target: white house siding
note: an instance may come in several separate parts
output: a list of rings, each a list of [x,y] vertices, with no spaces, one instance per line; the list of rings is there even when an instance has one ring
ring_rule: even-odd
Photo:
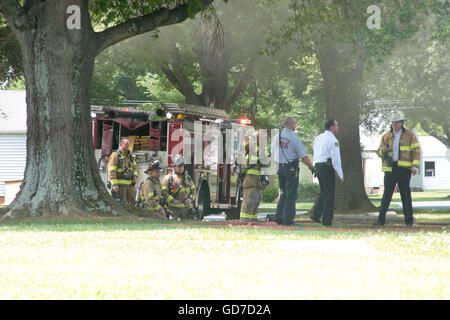
[[[375,151],[370,152],[363,152],[364,166],[365,171],[364,174],[364,184],[367,189],[378,188],[383,185],[384,181],[384,176],[381,172],[381,158],[377,155]]]
[[[445,157],[448,148],[439,140],[431,136],[420,136],[419,139],[421,146],[422,155],[421,160],[420,175],[422,182],[422,189],[427,190],[450,189],[450,162]],[[435,176],[429,177],[425,176],[425,162],[435,162]]]
[[[24,172],[26,164],[26,134],[8,135],[0,134],[0,182],[15,181],[19,181],[23,179]]]
[[[419,142],[421,146],[421,157],[420,170],[419,174],[412,176],[410,185],[413,190],[443,190],[450,189],[450,163],[445,156],[447,149],[445,145],[437,139],[431,136],[418,136]],[[362,154],[364,161],[364,180],[366,188],[369,193],[374,188],[383,186],[383,179],[384,175],[381,171],[381,159],[375,154],[378,147],[381,136],[372,135],[362,132],[361,137],[361,144],[365,147]],[[435,162],[435,177],[425,177],[425,162]]]
[[[411,175],[410,186],[413,191],[421,191],[425,190],[424,185],[423,179],[424,175],[424,150],[422,146],[421,148],[421,153],[419,173],[415,175]],[[419,143],[423,143],[423,139],[421,142],[421,137],[417,137],[419,138]]]
[[[423,181],[423,190],[435,190],[450,189],[450,162],[444,157],[424,157],[421,167],[422,171],[421,173]],[[430,161],[435,162],[435,176],[429,177],[424,176],[424,165],[425,161]]]

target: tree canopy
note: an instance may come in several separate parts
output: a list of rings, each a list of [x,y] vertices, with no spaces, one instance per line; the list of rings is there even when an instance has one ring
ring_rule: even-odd
[[[366,74],[366,84],[369,125],[377,124],[370,115],[386,114],[392,108],[403,108],[407,116],[409,126],[416,127],[435,137],[450,147],[450,114],[449,109],[450,99],[449,95],[450,71],[450,57],[448,47],[438,39],[432,39],[429,34],[422,31],[413,38],[400,45],[389,58]]]

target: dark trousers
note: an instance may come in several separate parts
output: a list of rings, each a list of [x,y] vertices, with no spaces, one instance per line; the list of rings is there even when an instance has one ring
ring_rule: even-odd
[[[320,187],[320,193],[313,211],[312,218],[316,219],[320,219],[322,216],[322,225],[332,225],[334,207],[335,193],[335,173],[332,165],[322,163],[318,163],[315,165]]]
[[[394,163],[392,170],[392,172],[385,172],[384,181],[384,191],[380,209],[379,213],[378,222],[384,224],[385,222],[386,213],[389,207],[396,184],[398,184],[400,191],[404,214],[405,224],[413,224],[413,214],[411,192],[410,187],[411,171],[408,169],[400,168]]]
[[[277,207],[275,219],[283,224],[293,224],[296,213],[296,201],[298,193],[299,179],[299,168],[298,164],[289,166],[280,164],[279,170],[278,171],[279,187],[281,191],[279,201]]]

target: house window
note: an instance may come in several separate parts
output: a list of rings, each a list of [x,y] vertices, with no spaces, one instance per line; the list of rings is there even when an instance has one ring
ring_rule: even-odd
[[[426,161],[425,164],[425,177],[434,177],[435,175],[435,162],[433,161]]]

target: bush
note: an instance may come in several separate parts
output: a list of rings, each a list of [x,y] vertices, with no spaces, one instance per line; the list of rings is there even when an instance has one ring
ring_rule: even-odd
[[[319,184],[310,183],[304,184],[303,183],[299,185],[298,200],[314,200],[316,197],[320,192],[320,188]]]
[[[262,191],[262,201],[264,202],[268,202],[270,203],[275,201],[275,200],[278,196],[278,188],[276,187],[270,187]]]

